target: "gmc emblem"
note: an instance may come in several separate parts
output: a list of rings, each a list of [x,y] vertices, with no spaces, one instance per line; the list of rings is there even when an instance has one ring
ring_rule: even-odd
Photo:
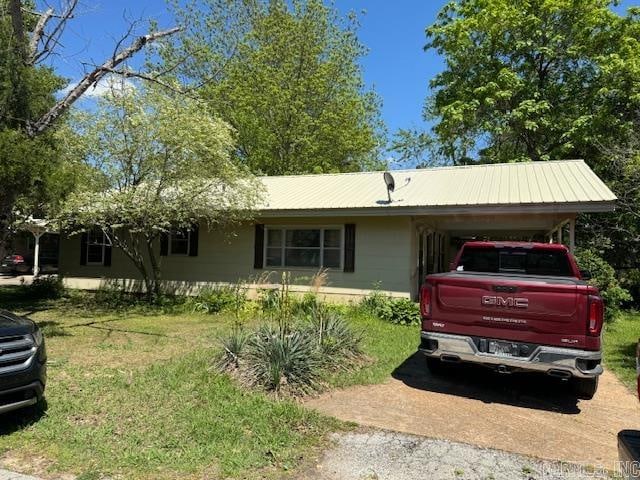
[[[528,308],[528,298],[514,297],[490,296],[483,296],[481,300],[482,300],[482,305],[487,306],[505,307],[518,308]]]

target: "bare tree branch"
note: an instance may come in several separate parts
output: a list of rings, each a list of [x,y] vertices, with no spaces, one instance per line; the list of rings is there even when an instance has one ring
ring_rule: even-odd
[[[58,41],[64,30],[69,19],[73,18],[73,14],[78,4],[78,0],[70,0],[69,4],[65,11],[61,14],[55,16],[60,19],[53,29],[49,34],[44,34],[44,28],[48,19],[46,19],[43,25],[39,41],[44,38],[44,43],[42,49],[38,51],[37,48],[38,43],[35,44],[35,47],[32,51],[30,61],[29,63],[32,65],[47,58],[51,52],[53,47],[58,44]],[[39,26],[42,16],[38,23]]]
[[[48,21],[52,18],[54,14],[54,10],[50,8],[41,14],[36,25],[30,41],[30,53],[31,63],[33,64],[37,55],[37,50],[38,46],[44,35],[45,29]]]
[[[163,87],[176,93],[187,95],[191,92],[191,89],[182,89],[175,85],[172,85],[161,80],[162,73],[154,74],[148,74],[127,69],[112,69],[108,72],[120,76],[124,78],[136,78],[144,80],[150,82],[155,83]]]
[[[46,113],[42,117],[32,124],[28,125],[27,129],[30,136],[36,136],[46,130],[49,126],[69,109],[71,105],[83,95],[90,87],[98,82],[106,75],[115,71],[116,67],[139,51],[146,45],[162,38],[173,34],[181,30],[181,27],[175,27],[170,29],[156,32],[138,37],[131,45],[118,53],[93,70],[89,72],[69,91],[65,97],[58,102]]]

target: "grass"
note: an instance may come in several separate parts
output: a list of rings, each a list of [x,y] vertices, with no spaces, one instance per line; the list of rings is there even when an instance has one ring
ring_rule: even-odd
[[[366,314],[355,311],[349,316],[354,329],[360,329],[363,333],[363,350],[369,361],[355,371],[340,373],[329,379],[329,384],[334,387],[345,387],[355,385],[363,385],[380,383],[389,378],[394,370],[416,351],[419,340],[419,327],[411,327],[392,324]]]
[[[629,387],[635,390],[636,386],[636,347],[640,334],[640,314],[636,312],[625,312],[615,321],[605,326],[604,337],[604,366],[614,373]]]
[[[219,374],[213,365],[219,338],[231,329],[234,316],[184,313],[184,309],[155,308],[139,305],[129,308],[106,309],[86,296],[36,302],[23,297],[24,288],[0,288],[0,304],[21,313],[28,313],[45,331],[49,356],[46,412],[40,417],[35,410],[10,415],[0,427],[0,450],[4,466],[38,475],[74,474],[85,479],[111,477],[138,479],[211,478],[279,478],[315,456],[325,444],[329,432],[345,429],[347,425],[304,408],[301,404],[241,388],[227,376]],[[417,329],[390,324],[350,310],[352,325],[365,333],[364,351],[368,358],[365,366],[352,373],[341,372],[327,381],[332,386],[381,382],[416,349]]]

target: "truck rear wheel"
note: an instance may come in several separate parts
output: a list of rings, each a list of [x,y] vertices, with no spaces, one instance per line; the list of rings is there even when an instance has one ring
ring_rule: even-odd
[[[439,375],[443,373],[443,369],[444,369],[442,362],[439,358],[431,357],[426,357],[426,361],[427,367],[432,374],[435,375]]]
[[[571,386],[573,391],[579,399],[588,400],[592,399],[595,394],[597,390],[598,384],[598,377],[591,378],[571,378]]]

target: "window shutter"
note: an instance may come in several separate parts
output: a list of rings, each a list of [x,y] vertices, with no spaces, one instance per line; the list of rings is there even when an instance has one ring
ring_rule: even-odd
[[[160,255],[163,256],[167,256],[168,254],[168,249],[169,235],[166,233],[161,233],[160,236]]]
[[[112,246],[110,245],[105,245],[104,257],[104,261],[103,265],[106,266],[110,267],[111,266],[112,256]]]
[[[194,225],[190,232],[189,239],[190,243],[189,244],[189,256],[193,257],[198,256],[198,249],[199,231],[199,227],[196,225]]]
[[[345,234],[344,243],[344,265],[343,272],[354,272],[355,268],[355,224],[345,224],[345,228],[344,230]]]
[[[262,269],[264,265],[264,233],[265,229],[263,224],[255,224],[255,232],[254,255],[254,269]]]
[[[88,236],[87,232],[83,232],[80,237],[80,265],[86,265],[87,255],[87,250]]]

